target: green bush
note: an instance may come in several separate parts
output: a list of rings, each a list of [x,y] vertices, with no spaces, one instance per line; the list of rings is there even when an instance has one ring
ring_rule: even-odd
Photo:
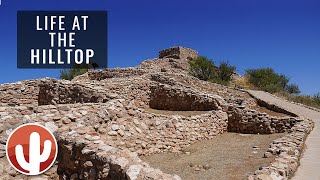
[[[262,68],[258,69],[250,69],[246,71],[246,74],[249,78],[249,82],[259,89],[272,93],[278,92],[280,91],[284,91],[287,86],[288,82],[289,82],[289,78],[284,75],[280,74],[277,74],[273,69],[269,68]]]
[[[73,68],[69,69],[64,69],[60,71],[60,78],[63,79],[67,80],[71,80],[75,77],[83,74],[87,72],[88,72],[89,67],[87,66],[89,65],[75,65]]]
[[[287,85],[285,90],[290,94],[300,94],[301,92],[298,85],[294,84],[289,84],[291,85]]]
[[[217,75],[218,79],[224,82],[230,82],[232,78],[232,76],[235,72],[236,68],[235,66],[232,66],[226,61],[223,62],[222,61],[218,67]]]
[[[206,58],[208,57],[202,56],[197,57],[199,58],[195,58],[189,61],[190,69],[190,74],[200,79],[201,80],[207,81],[213,79],[215,76],[216,78],[216,71],[217,67],[214,64],[213,60]]]
[[[235,72],[236,68],[235,66],[231,66],[228,62],[222,62],[217,68],[214,63],[212,59],[208,59],[208,58],[204,56],[200,56],[197,58],[193,59],[189,61],[190,69],[190,74],[196,77],[201,80],[210,81],[216,83],[218,83],[224,85],[228,85],[232,78],[232,76]]]

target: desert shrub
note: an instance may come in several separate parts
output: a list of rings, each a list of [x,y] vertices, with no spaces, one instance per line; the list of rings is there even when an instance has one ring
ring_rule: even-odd
[[[225,61],[221,63],[220,64],[219,66],[215,66],[214,61],[204,56],[200,56],[197,58],[193,59],[189,61],[190,69],[190,74],[196,77],[201,80],[210,81],[216,83],[218,83],[224,85],[228,85],[232,78],[232,76],[235,72],[236,68],[235,66],[231,66],[228,62]]]
[[[89,67],[87,66],[89,65],[76,65],[70,69],[64,69],[60,71],[60,78],[63,79],[67,80],[71,80],[75,77],[83,74],[87,72],[88,72]]]
[[[234,75],[236,68],[236,67],[231,65],[226,61],[223,62],[222,61],[218,67],[217,74],[217,78],[222,81],[227,82],[231,81],[233,73]]]
[[[320,93],[316,94],[312,96],[308,95],[302,95],[290,94],[286,92],[277,92],[276,95],[284,98],[290,101],[297,102],[295,103],[300,103],[305,105],[317,108],[320,108]]]
[[[287,93],[288,92],[290,94],[300,94],[301,92],[298,85],[294,84],[291,84],[287,85],[285,89]]]
[[[316,103],[320,106],[320,93],[318,93],[314,95],[313,98],[313,99],[315,102]]]
[[[214,64],[213,60],[206,58],[208,57],[202,56],[197,57],[199,58],[195,58],[191,60],[189,60],[190,70],[190,74],[200,79],[200,80],[204,80],[207,81],[213,79],[216,75],[216,67]]]
[[[288,82],[289,82],[289,78],[284,75],[280,74],[277,74],[273,69],[269,68],[261,68],[259,69],[252,69],[246,70],[246,74],[249,78],[249,82],[255,86],[260,89],[268,92],[273,93],[281,91],[284,91],[287,86]]]

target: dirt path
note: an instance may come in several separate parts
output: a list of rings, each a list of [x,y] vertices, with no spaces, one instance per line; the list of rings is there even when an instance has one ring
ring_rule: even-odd
[[[143,160],[149,163],[152,167],[161,169],[163,172],[180,175],[182,179],[191,180],[210,180],[214,179],[235,180],[245,180],[249,173],[253,172],[261,166],[267,166],[274,158],[262,158],[270,143],[275,139],[284,136],[284,134],[260,135],[247,134],[229,133],[224,133],[211,140],[200,141],[184,149],[184,153],[180,154],[170,153],[163,153],[142,157]]]
[[[315,122],[315,127],[308,137],[306,141],[306,147],[302,157],[300,161],[300,166],[292,179],[295,180],[303,180],[307,179],[314,180],[320,180],[320,122],[320,112],[319,112],[294,104],[273,96],[265,92],[259,91],[252,91],[248,91],[251,95],[255,97],[271,104],[274,104],[298,115],[311,119]]]

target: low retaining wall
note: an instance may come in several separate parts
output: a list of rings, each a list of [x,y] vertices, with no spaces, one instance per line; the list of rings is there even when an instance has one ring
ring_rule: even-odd
[[[224,104],[224,100],[220,97],[216,95],[201,93],[195,91],[190,88],[174,86],[170,86],[165,84],[158,84],[150,87],[151,92],[150,95],[150,107],[154,109],[164,110],[185,111],[198,111],[215,110],[220,109],[225,106]]]
[[[274,161],[270,165],[266,167],[262,167],[249,176],[247,180],[256,180],[273,179],[286,180],[291,178],[296,171],[299,165],[299,160],[304,147],[305,141],[308,135],[312,130],[314,126],[314,122],[310,120],[305,120],[298,123],[290,129],[290,133],[283,137],[273,141],[268,150],[263,157],[267,158],[269,157],[276,156]]]
[[[243,107],[230,106],[228,112],[229,117],[228,120],[228,131],[233,132],[245,133],[258,134],[256,133],[265,134],[280,133],[285,132],[291,129],[297,122],[300,122],[304,120],[302,120],[298,118],[290,117],[279,118],[277,117],[272,117],[268,115],[265,113],[261,113],[257,111],[249,109],[243,109]]]
[[[102,92],[92,88],[80,84],[69,82],[71,81],[59,81],[52,79],[45,79],[47,80],[42,80],[39,84],[39,88],[38,103],[39,105],[60,104],[86,103],[92,103],[105,102],[109,100],[110,99],[105,92]]]
[[[84,179],[106,179],[110,178],[115,179],[149,179],[179,179],[178,177],[164,174],[159,170],[151,168],[137,158],[137,154],[149,154],[169,151],[176,152],[196,141],[213,138],[217,135],[227,131],[227,113],[220,111],[213,111],[200,115],[188,117],[176,116],[167,116],[148,113],[121,99],[115,99],[102,104],[69,104],[47,105],[30,108],[22,106],[18,107],[8,107],[0,109],[0,119],[4,126],[3,127],[1,136],[6,133],[10,133],[14,128],[32,118],[33,121],[44,124],[50,129],[54,129],[59,137],[59,145],[58,172],[61,179],[79,179],[80,177]]]
[[[122,150],[110,146],[99,140],[100,136],[95,136],[95,140],[86,140],[85,137],[73,132],[61,134],[58,140],[59,153],[58,158],[58,172],[60,179],[70,180],[83,179],[106,179],[125,180],[148,179],[155,179],[178,180],[182,179],[179,176],[166,174],[157,169],[151,168],[147,163],[143,163],[139,158],[138,155],[127,150]]]
[[[268,108],[270,110],[281,113],[290,115],[291,116],[298,117],[296,116],[299,116],[294,113],[288,111],[278,106],[270,104],[260,99],[257,99],[258,105]]]
[[[261,167],[248,177],[249,180],[276,179],[283,180],[288,180],[293,176],[297,169],[299,165],[300,157],[303,151],[304,147],[305,141],[307,137],[314,127],[314,121],[307,119],[302,119],[294,118],[298,120],[292,128],[287,130],[289,134],[272,142],[268,150],[264,155],[264,158],[275,157],[275,160],[270,165],[265,167]],[[297,115],[273,104],[271,104],[261,99],[253,97],[257,99],[259,104],[264,106],[272,110],[283,113],[291,115],[298,116]]]
[[[16,106],[29,104],[36,105],[38,104],[38,96],[39,90],[38,85],[40,81],[40,79],[36,79],[38,80],[29,80],[17,82],[18,83],[2,84],[0,86],[0,105],[2,104],[3,105]]]
[[[298,117],[298,115],[289,111],[274,104],[271,104],[263,100],[252,95],[250,92],[246,91],[245,92],[249,93],[249,95],[256,99],[259,106],[261,106],[265,107],[270,110],[281,113],[296,117]]]
[[[199,115],[187,117],[175,115],[176,116],[169,116],[149,113],[139,108],[132,104],[128,104],[120,99],[116,99],[100,104],[95,104],[91,103],[83,104],[64,104],[39,106],[34,108],[22,107],[14,107],[0,108],[0,120],[4,126],[0,126],[0,131],[5,131],[9,129],[13,129],[22,123],[22,120],[26,120],[31,119],[36,122],[51,122],[57,126],[61,132],[75,131],[81,134],[94,134],[101,135],[104,141],[109,143],[112,146],[124,149],[128,149],[133,152],[143,155],[167,151],[176,152],[196,141],[210,139],[227,131],[227,124],[228,117],[226,113],[222,111],[212,111]]]

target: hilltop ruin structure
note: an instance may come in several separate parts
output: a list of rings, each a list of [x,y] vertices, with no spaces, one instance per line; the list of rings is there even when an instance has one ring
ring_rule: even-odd
[[[123,68],[92,70],[69,81],[48,78],[22,81],[14,83],[0,85],[0,144],[0,162],[7,168],[2,177],[8,179],[25,179],[27,178],[11,168],[5,158],[4,145],[11,131],[23,123],[36,122],[45,126],[53,132],[58,140],[59,153],[56,165],[41,177],[46,178],[75,179],[152,179],[156,180],[165,179],[179,180],[180,176],[163,173],[160,169],[155,169],[140,159],[138,155],[145,155],[163,152],[178,152],[184,147],[201,140],[216,138],[222,133],[229,132],[271,134],[271,133],[288,132],[284,137],[275,141],[271,144],[266,156],[276,158],[270,166],[261,168],[251,174],[247,179],[258,179],[262,177],[277,177],[285,179],[290,177],[296,170],[299,162],[299,158],[306,137],[313,127],[313,122],[290,114],[279,108],[270,105],[269,109],[288,114],[288,117],[274,117],[257,109],[258,102],[244,91],[200,80],[189,75],[188,59],[198,57],[197,51],[179,46],[160,51],[158,58],[143,61],[140,65],[132,68]],[[147,111],[151,108],[159,110],[182,111],[206,111],[200,115],[189,116],[157,114]]]

